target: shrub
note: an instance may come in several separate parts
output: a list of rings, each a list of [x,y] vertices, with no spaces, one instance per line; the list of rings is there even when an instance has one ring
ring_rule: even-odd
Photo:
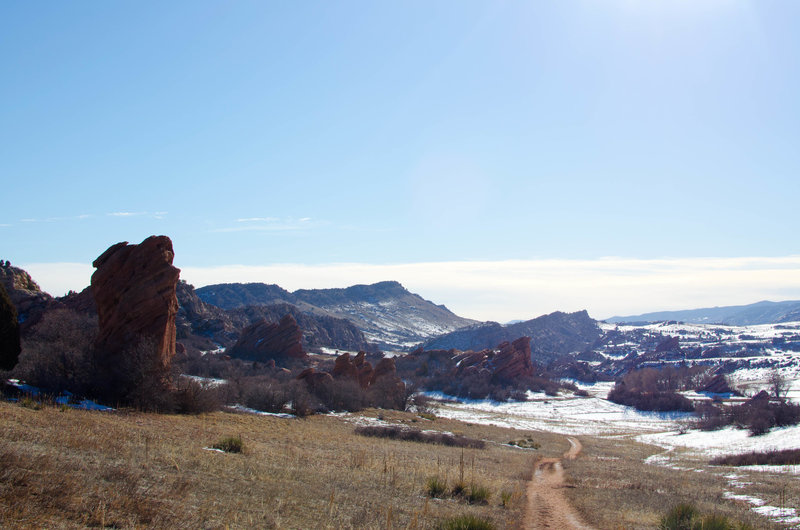
[[[190,379],[182,378],[174,392],[175,411],[179,413],[188,414],[196,414],[215,411],[220,409],[222,404],[220,397],[220,393],[217,387]]]
[[[689,504],[679,504],[668,512],[661,520],[659,526],[659,530],[748,530],[752,527],[746,524],[731,520],[726,516],[718,514],[711,514],[701,515],[693,505]]]
[[[467,495],[467,501],[471,504],[487,504],[490,496],[490,492],[489,489],[483,486],[475,485],[474,484],[470,486],[469,491]]]
[[[698,515],[696,508],[690,504],[679,504],[670,510],[666,515],[661,518],[659,525],[659,530],[692,530],[694,521]]]
[[[44,315],[43,319],[32,328],[24,342],[16,370],[17,376],[32,385],[57,393],[66,390],[79,395],[85,395],[90,391],[94,374],[94,366],[91,353],[97,330],[96,318],[85,316],[70,310],[62,309],[48,312]]]
[[[503,490],[500,494],[501,501],[501,505],[503,508],[507,508],[510,504],[511,501],[513,497],[513,493],[509,491],[505,490]]]
[[[660,412],[675,411],[690,412],[694,410],[694,405],[690,400],[679,394],[673,391],[651,391],[635,388],[632,389],[623,384],[618,383],[609,393],[607,397],[608,400],[621,405],[631,406],[641,411],[651,411]]]
[[[243,443],[241,437],[236,437],[230,436],[225,438],[224,438],[212,446],[214,448],[225,452],[236,453],[242,453],[243,449]]]
[[[481,449],[485,447],[485,442],[467,437],[440,432],[422,431],[397,425],[390,426],[360,426],[355,429],[355,433],[365,436],[388,438],[396,440],[411,441],[444,445],[456,447],[461,447]]]
[[[20,340],[20,332],[17,311],[6,290],[2,284],[0,284],[0,370],[10,370],[16,366],[21,349]]]
[[[427,479],[426,484],[425,491],[427,495],[433,498],[442,497],[446,493],[447,489],[446,481],[441,479],[436,476],[432,476]]]
[[[460,516],[452,517],[439,522],[436,526],[436,530],[493,530],[494,528],[493,524],[488,520],[471,515],[462,515]]]
[[[731,455],[719,457],[712,459],[710,463],[714,465],[744,466],[753,465],[800,465],[800,449],[790,449],[786,450],[781,450],[761,452],[754,452],[735,455]]]
[[[261,411],[275,413],[283,412],[285,408],[290,402],[290,392],[288,385],[273,381],[260,379],[256,381],[250,381],[243,385],[242,394],[243,401],[246,406]]]
[[[508,442],[509,445],[515,446],[523,448],[538,450],[542,446],[537,442],[535,441],[529,437],[525,439],[513,440]]]

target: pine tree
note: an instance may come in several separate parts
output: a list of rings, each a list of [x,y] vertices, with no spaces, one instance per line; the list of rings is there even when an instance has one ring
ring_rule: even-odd
[[[11,370],[17,363],[20,351],[20,332],[17,311],[6,290],[2,284],[0,284],[0,370]]]

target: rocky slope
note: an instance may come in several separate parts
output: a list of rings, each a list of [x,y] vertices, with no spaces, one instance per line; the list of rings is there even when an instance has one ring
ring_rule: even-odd
[[[354,351],[376,351],[377,347],[367,341],[363,334],[350,321],[323,314],[310,314],[289,303],[281,302],[255,305],[226,303],[230,308],[224,309],[202,300],[193,286],[181,281],[178,286],[178,297],[180,304],[177,321],[178,325],[178,335],[182,342],[193,345],[199,349],[213,349],[215,343],[224,346],[230,346],[238,340],[242,329],[262,319],[272,323],[278,323],[285,315],[292,315],[302,330],[303,335],[302,342],[305,349],[310,350],[326,348]],[[223,290],[220,292],[236,292],[236,285],[242,284],[235,284],[229,291]],[[223,300],[222,298],[211,295],[210,299]],[[251,302],[250,297],[245,297],[246,301]]]
[[[422,345],[425,350],[437,349],[480,350],[489,348],[502,342],[510,342],[524,336],[531,337],[531,349],[534,360],[544,365],[564,354],[579,352],[589,347],[601,337],[602,333],[596,321],[590,318],[586,311],[571,313],[556,312],[530,320],[505,326],[492,322],[475,325],[429,340]]]
[[[376,344],[383,349],[394,350],[407,350],[425,340],[476,323],[474,321],[457,316],[443,306],[437,305],[407,290],[398,282],[381,282],[370,285],[358,285],[342,289],[328,289],[300,290],[290,293],[275,285],[257,284],[227,284],[211,285],[197,289],[198,296],[207,303],[221,303],[223,308],[232,309],[245,306],[268,305],[280,301],[291,303],[308,315],[343,318],[349,321],[362,332],[368,341]]]

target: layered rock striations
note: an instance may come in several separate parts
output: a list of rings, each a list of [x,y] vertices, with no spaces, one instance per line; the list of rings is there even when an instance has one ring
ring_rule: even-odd
[[[174,254],[171,240],[165,236],[152,236],[137,245],[124,242],[113,245],[96,259],[92,265],[97,269],[91,277],[91,288],[98,316],[99,330],[95,345],[95,355],[101,375],[105,373],[115,379],[123,379],[127,376],[122,371],[122,367],[130,368],[126,355],[130,355],[132,349],[139,348],[137,363],[145,364],[149,372],[159,372],[166,377],[176,350],[176,331],[175,320],[178,309],[176,291],[180,270],[172,265]]]

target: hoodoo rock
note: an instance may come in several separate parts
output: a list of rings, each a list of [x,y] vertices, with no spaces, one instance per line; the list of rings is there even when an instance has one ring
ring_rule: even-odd
[[[243,330],[237,343],[227,352],[233,357],[262,362],[271,360],[301,359],[307,357],[302,345],[302,331],[292,315],[288,314],[282,318],[278,324],[270,323],[265,319],[261,319]]]
[[[101,372],[113,372],[118,379],[126,377],[121,368],[129,364],[126,353],[141,345],[146,346],[136,354],[147,358],[140,358],[137,362],[146,364],[148,371],[159,373],[166,376],[176,351],[176,332],[175,319],[178,309],[176,290],[180,270],[172,265],[174,254],[171,240],[165,236],[151,236],[138,245],[121,242],[110,247],[92,263],[96,270],[91,279],[91,289],[97,309],[99,330],[95,345],[98,367]]]

